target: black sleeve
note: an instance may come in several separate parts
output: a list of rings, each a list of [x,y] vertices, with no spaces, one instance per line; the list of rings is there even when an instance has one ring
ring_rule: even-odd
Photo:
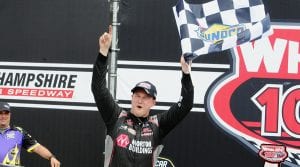
[[[31,150],[34,149],[35,146],[39,144],[38,143],[37,140],[32,137],[29,133],[22,128],[20,127],[15,127],[13,128],[19,131],[23,134],[22,143],[22,147],[28,151],[29,152],[33,151]]]
[[[181,82],[182,86],[181,91],[181,96],[179,100],[176,104],[172,105],[169,110],[159,115],[158,114],[158,118],[160,129],[159,133],[161,137],[163,137],[169,133],[185,116],[189,113],[193,106],[194,96],[194,88],[192,82],[192,80],[190,74],[186,74],[182,73],[182,77]]]
[[[107,63],[107,57],[103,56],[104,55],[99,54],[93,68],[93,73],[91,87],[97,107],[105,123],[108,130],[109,131],[114,125],[116,121],[121,110],[121,109],[117,104],[110,93],[110,92],[106,86]]]

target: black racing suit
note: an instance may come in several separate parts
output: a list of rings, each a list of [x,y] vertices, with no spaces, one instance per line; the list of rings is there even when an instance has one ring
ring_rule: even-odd
[[[107,128],[107,135],[111,138],[112,144],[112,148],[111,152],[105,151],[109,156],[109,161],[106,166],[113,167],[150,167],[155,165],[155,157],[159,156],[154,152],[161,143],[163,138],[189,113],[193,106],[194,90],[190,74],[186,74],[182,73],[182,77],[181,82],[182,84],[180,101],[171,106],[169,110],[158,114],[149,116],[146,118],[139,118],[134,116],[134,115],[120,107],[115,101],[106,86],[107,62],[107,57],[99,54],[93,68],[92,86],[92,90],[97,107]]]

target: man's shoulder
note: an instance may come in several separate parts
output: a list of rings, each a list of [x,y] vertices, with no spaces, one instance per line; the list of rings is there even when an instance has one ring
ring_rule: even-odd
[[[122,108],[120,108],[121,111],[118,117],[119,118],[128,117],[129,113],[130,112]]]
[[[24,133],[25,131],[22,127],[14,125],[11,127],[11,130],[17,131],[21,133]]]
[[[159,114],[157,114],[149,116],[148,121],[156,125],[157,126],[159,126],[158,115]]]

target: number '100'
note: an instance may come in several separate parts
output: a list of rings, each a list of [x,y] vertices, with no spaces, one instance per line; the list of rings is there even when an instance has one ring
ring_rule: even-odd
[[[266,84],[263,88],[258,91],[251,99],[259,109],[261,113],[261,135],[264,136],[278,136],[278,137],[282,136],[282,129],[289,135],[295,138],[300,138],[300,115],[299,111],[300,103],[300,85],[294,86],[290,88],[283,92],[283,86],[278,84]]]

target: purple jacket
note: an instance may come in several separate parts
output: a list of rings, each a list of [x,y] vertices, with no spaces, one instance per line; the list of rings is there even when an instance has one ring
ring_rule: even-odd
[[[0,134],[0,164],[11,165],[20,165],[20,159],[21,147],[25,148],[28,152],[31,152],[38,144],[38,142],[34,139],[24,130],[20,127],[11,127]]]

